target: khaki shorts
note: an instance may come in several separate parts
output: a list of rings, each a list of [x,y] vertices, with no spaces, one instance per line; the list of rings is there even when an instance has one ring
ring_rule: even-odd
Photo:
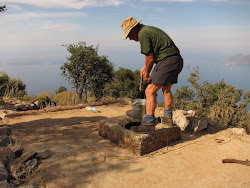
[[[161,61],[158,62],[155,66],[149,79],[148,83],[151,83],[160,86],[168,86],[169,84],[173,84],[177,83],[178,79],[178,76],[181,71],[183,67],[183,60],[180,54],[175,56],[171,56],[166,58]]]

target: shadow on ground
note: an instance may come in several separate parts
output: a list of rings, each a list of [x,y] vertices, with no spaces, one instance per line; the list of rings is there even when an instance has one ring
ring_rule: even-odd
[[[77,185],[83,185],[92,181],[93,176],[95,176],[94,182],[100,173],[114,171],[118,173],[122,171],[130,171],[130,165],[137,162],[134,155],[128,151],[121,148],[108,140],[106,140],[99,136],[98,131],[98,121],[108,118],[103,116],[94,116],[92,117],[82,117],[60,118],[54,119],[50,118],[42,119],[19,123],[12,125],[13,131],[13,135],[23,142],[22,143],[26,151],[42,151],[49,148],[52,152],[51,157],[43,161],[39,168],[39,172],[45,184],[58,187],[74,187]],[[142,169],[131,171],[131,173],[136,173],[144,169]],[[119,160],[123,158],[127,160]],[[135,160],[129,160],[130,158]]]

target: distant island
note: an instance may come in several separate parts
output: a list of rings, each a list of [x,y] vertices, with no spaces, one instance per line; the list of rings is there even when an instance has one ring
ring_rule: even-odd
[[[225,65],[228,66],[235,64],[246,65],[250,65],[250,55],[237,54],[237,55],[230,57],[225,59]]]

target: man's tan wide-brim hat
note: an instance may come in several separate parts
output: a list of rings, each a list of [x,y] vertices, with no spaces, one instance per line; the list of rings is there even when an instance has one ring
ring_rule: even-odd
[[[128,36],[128,35],[133,28],[140,22],[141,22],[142,19],[138,21],[132,17],[128,17],[130,18],[126,18],[121,25],[122,29],[124,30],[124,34],[123,39],[125,40]]]

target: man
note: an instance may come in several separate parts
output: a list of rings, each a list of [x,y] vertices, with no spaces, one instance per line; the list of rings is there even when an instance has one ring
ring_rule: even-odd
[[[149,82],[145,92],[146,96],[146,113],[142,120],[141,126],[149,130],[153,130],[155,125],[156,119],[154,114],[156,107],[156,94],[158,90],[162,89],[164,97],[165,108],[163,113],[162,122],[168,125],[173,125],[172,118],[172,106],[173,100],[171,90],[173,84],[177,83],[178,75],[181,71],[183,66],[183,60],[178,49],[172,40],[165,32],[158,28],[151,26],[140,24],[141,20],[139,22],[131,16],[123,21],[121,26],[124,31],[124,35],[123,39],[129,38],[131,40],[139,41],[141,48],[141,53],[145,55],[145,64],[140,71],[141,77],[143,77],[144,82]],[[156,64],[151,74],[150,73],[154,63]]]

